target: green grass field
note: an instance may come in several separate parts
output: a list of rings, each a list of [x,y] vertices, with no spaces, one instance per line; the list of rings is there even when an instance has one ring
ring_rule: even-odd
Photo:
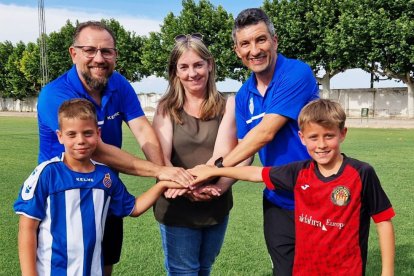
[[[346,140],[343,145],[343,151],[349,156],[366,161],[373,165],[382,182],[384,188],[392,202],[397,214],[393,221],[396,233],[396,275],[414,275],[414,205],[412,200],[414,175],[414,130],[380,129],[350,129]],[[38,144],[37,135],[37,124],[35,118],[20,118],[0,117],[0,203],[0,275],[20,275],[17,247],[18,216],[14,214],[12,206],[21,185],[36,165]],[[234,187],[234,204],[223,248],[215,264],[212,275],[271,275],[270,260],[266,252],[263,236],[262,225],[261,200],[262,184],[239,182]],[[114,275],[164,275],[162,249],[157,225],[151,210],[138,218],[125,218],[124,223],[124,245],[120,264],[115,267]],[[372,222],[370,238],[367,275],[380,275],[381,268],[380,253],[374,224]],[[154,183],[154,179],[126,176],[122,177],[130,192],[137,195]],[[129,151],[142,156],[136,142],[126,129],[124,147]]]

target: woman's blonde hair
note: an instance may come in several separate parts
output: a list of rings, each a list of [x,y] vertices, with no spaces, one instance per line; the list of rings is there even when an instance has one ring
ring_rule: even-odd
[[[159,102],[159,111],[164,116],[168,114],[172,120],[176,123],[182,124],[181,111],[183,110],[185,99],[185,93],[184,88],[177,75],[177,62],[185,51],[192,50],[196,53],[212,67],[208,77],[206,89],[205,99],[202,104],[200,112],[200,120],[209,120],[224,113],[225,105],[225,99],[223,95],[217,91],[215,80],[216,76],[216,66],[215,61],[212,55],[204,44],[201,39],[194,38],[187,34],[187,38],[181,40],[176,43],[170,55],[168,63],[168,72],[169,84],[166,92]]]

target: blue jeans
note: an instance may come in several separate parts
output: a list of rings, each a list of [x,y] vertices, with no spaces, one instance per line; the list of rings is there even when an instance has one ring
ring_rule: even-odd
[[[160,224],[160,228],[165,260],[165,267],[169,276],[179,275],[192,276],[205,276],[209,275],[216,257],[218,256],[223,243],[228,221],[228,215],[222,223],[213,226],[209,226],[201,228],[197,228],[177,227]]]

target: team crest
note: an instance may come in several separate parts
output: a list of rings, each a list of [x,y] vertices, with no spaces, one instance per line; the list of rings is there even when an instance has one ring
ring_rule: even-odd
[[[250,98],[249,105],[249,110],[252,115],[254,112],[254,105],[253,98]]]
[[[331,201],[332,201],[334,205],[341,206],[345,206],[349,204],[350,200],[350,192],[348,188],[343,186],[338,186],[334,188],[331,195]]]
[[[112,179],[111,181],[110,174],[108,173],[106,174],[105,175],[105,176],[103,180],[103,183],[105,187],[110,188],[112,184]]]

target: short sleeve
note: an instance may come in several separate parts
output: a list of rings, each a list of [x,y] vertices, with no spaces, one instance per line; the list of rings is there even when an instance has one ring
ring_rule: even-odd
[[[65,74],[57,80],[45,86],[39,94],[37,108],[37,115],[39,130],[39,155],[38,162],[40,163],[59,155],[64,151],[64,146],[59,143],[56,133],[58,129],[58,111],[61,104],[65,101],[72,98],[77,97],[73,92],[73,89],[65,85],[63,81],[66,76]]]
[[[249,130],[246,123],[244,122],[246,121],[243,111],[242,113],[242,108],[240,108],[240,99],[238,102],[236,96],[236,106],[235,113],[237,132],[237,138],[239,139],[243,139],[246,134],[247,134]]]
[[[138,97],[135,91],[130,83],[122,76],[118,73],[120,78],[121,78],[120,83],[122,83],[121,88],[120,90],[122,94],[122,98],[121,99],[122,103],[121,108],[123,109],[124,113],[124,118],[126,122],[130,121],[131,120],[145,115],[145,114],[138,99]]]
[[[281,189],[289,191],[293,191],[298,173],[302,167],[300,162],[295,162],[285,165],[281,166],[269,167],[265,167],[262,172],[262,175],[264,182],[268,189],[272,190],[277,189]]]
[[[112,191],[110,207],[109,210],[110,214],[112,214],[119,217],[125,217],[130,215],[134,208],[135,204],[135,197],[128,192],[125,186],[119,177],[113,176],[113,178],[116,182],[114,184],[114,190]]]
[[[46,209],[47,199],[49,195],[48,188],[48,179],[50,174],[50,170],[46,167],[44,169],[40,167],[45,163],[43,163],[37,167],[27,179],[24,183],[21,188],[17,199],[14,204],[14,209],[15,213],[23,215],[40,221],[44,219],[46,215]]]
[[[268,105],[266,109],[266,114],[278,114],[292,119],[297,120],[299,114],[302,107],[312,100],[318,98],[318,88],[316,80],[311,70],[307,64],[296,60],[285,59],[284,62],[287,63],[272,85],[275,85],[272,92],[272,99],[271,104]]]
[[[366,164],[364,167],[364,172],[363,179],[365,187],[363,197],[365,207],[366,206],[368,213],[374,220],[377,223],[382,221],[391,219],[395,214],[392,208],[391,202],[384,191],[380,183],[380,181],[374,169],[370,165]]]
[[[236,95],[235,100],[235,113],[237,132],[237,138],[239,139],[243,139],[245,135],[249,132],[250,128],[246,122],[247,120],[246,115],[247,117],[246,110],[249,107],[245,105],[248,105],[246,96],[248,93],[248,85],[249,87],[251,80],[252,82],[252,77],[250,77],[242,86]],[[253,102],[249,104],[253,104]]]

